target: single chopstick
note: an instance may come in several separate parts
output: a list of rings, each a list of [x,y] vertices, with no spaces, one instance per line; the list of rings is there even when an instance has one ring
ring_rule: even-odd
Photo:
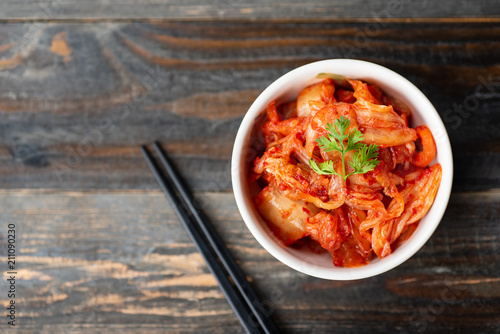
[[[243,275],[232,258],[229,255],[230,261],[225,256],[223,260],[218,254],[229,254],[222,242],[208,222],[206,218],[201,211],[196,210],[191,198],[185,187],[176,190],[185,194],[180,196],[191,199],[190,201],[184,201],[178,197],[174,188],[176,184],[182,184],[178,177],[166,177],[160,170],[145,146],[141,146],[141,151],[147,163],[154,175],[165,195],[172,205],[174,210],[178,216],[196,247],[204,259],[209,269],[213,274],[227,299],[244,328],[247,333],[279,333],[273,321],[268,317],[268,321],[263,320],[263,313],[254,311],[259,304],[258,299]],[[228,269],[225,264],[232,261],[249,287],[244,289],[241,288],[245,283],[238,282],[241,276],[234,276],[234,267]],[[175,172],[168,160],[155,142],[155,149],[162,162],[167,161],[165,169]],[[202,224],[206,227],[199,226],[198,221],[202,216],[206,219]],[[206,231],[212,231],[214,234],[209,237],[205,235]],[[238,291],[235,287],[228,276],[228,272],[238,289]],[[211,244],[215,241],[219,242],[215,248]],[[189,208],[192,212],[188,212],[185,208]],[[257,324],[254,319],[259,320]],[[249,296],[247,291],[251,291]]]
[[[267,311],[247,280],[244,274],[234,260],[224,243],[214,229],[205,214],[194,205],[195,201],[187,188],[166,155],[156,141],[153,146],[162,164],[170,178],[198,224],[229,274],[263,329],[268,334],[280,332]]]
[[[214,252],[209,246],[199,230],[194,226],[188,213],[184,208],[184,204],[179,199],[173,189],[163,175],[150,154],[143,145],[141,150],[150,168],[163,191],[190,237],[194,243],[197,249],[201,254],[211,272],[215,277],[220,287],[237,316],[245,329],[247,333],[261,333],[251,322],[251,318],[248,312],[246,303],[233,287],[227,276],[220,266],[217,260]]]

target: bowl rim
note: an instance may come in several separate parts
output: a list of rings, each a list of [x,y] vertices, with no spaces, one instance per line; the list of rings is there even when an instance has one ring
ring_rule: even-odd
[[[437,111],[425,95],[411,82],[399,74],[387,68],[377,64],[361,60],[347,59],[328,59],[303,65],[282,75],[267,87],[250,106],[241,123],[236,136],[233,148],[231,162],[231,176],[234,196],[240,213],[247,227],[262,247],[278,260],[288,266],[302,273],[315,277],[332,280],[350,280],[366,278],[381,274],[396,267],[414,255],[430,238],[442,219],[447,207],[451,193],[453,174],[453,162],[451,146],[445,127]],[[276,241],[274,236],[270,236],[263,224],[263,220],[255,211],[251,199],[245,197],[246,179],[244,149],[254,125],[254,120],[262,113],[269,102],[280,98],[284,91],[283,87],[287,86],[298,77],[309,77],[313,79],[318,73],[329,72],[343,75],[349,78],[374,81],[388,94],[396,97],[409,105],[418,118],[424,118],[428,127],[432,123],[431,130],[435,138],[438,154],[436,158],[443,168],[443,174],[440,186],[432,207],[422,220],[426,219],[427,224],[421,228],[422,222],[409,240],[387,257],[382,259],[376,259],[362,267],[351,268],[335,267],[332,262],[331,268],[322,267],[317,264],[297,258],[296,253],[287,246],[287,249]],[[309,81],[303,83],[302,88],[311,85]],[[353,76],[349,73],[363,73]]]

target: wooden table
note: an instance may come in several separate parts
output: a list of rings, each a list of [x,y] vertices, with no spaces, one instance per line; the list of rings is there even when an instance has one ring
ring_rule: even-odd
[[[16,229],[16,329],[17,333],[243,333],[242,327],[158,187],[141,156],[138,146],[159,139],[203,203],[215,226],[284,333],[500,333],[500,6],[496,0],[421,2],[318,1],[313,3],[295,0],[276,2],[233,0],[196,1],[166,0],[125,1],[28,0],[0,3],[0,229],[2,281],[0,293],[3,310],[0,331],[6,333],[9,310],[7,261],[9,226]],[[230,154],[236,131],[249,105],[268,84],[292,68],[317,60],[342,57],[364,59],[391,68],[408,78],[428,96],[445,122],[452,144],[456,171],[452,197],[445,216],[434,235],[418,253],[398,268],[373,278],[347,282],[320,280],[295,272],[274,259],[251,237],[236,208],[230,185]]]

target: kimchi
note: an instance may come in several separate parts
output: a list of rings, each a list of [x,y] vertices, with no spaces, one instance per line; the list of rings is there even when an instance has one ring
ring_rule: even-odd
[[[327,79],[302,90],[295,101],[278,105],[273,101],[267,107],[265,121],[260,124],[265,147],[253,162],[248,181],[260,190],[253,200],[257,210],[267,223],[276,237],[286,246],[307,245],[330,253],[334,266],[351,267],[363,266],[374,259],[388,256],[413,233],[422,217],[428,212],[434,200],[441,180],[442,170],[440,164],[430,165],[436,154],[436,146],[431,132],[426,125],[411,128],[411,110],[401,102],[385,94],[378,86],[350,79],[338,80]],[[325,149],[320,143],[322,137],[329,138],[329,129],[341,119],[348,133],[359,133],[360,145],[372,145],[376,153],[371,161],[373,166],[368,172],[356,172],[352,163],[354,154]],[[312,168],[311,161],[319,164],[327,162],[332,173],[320,173]]]

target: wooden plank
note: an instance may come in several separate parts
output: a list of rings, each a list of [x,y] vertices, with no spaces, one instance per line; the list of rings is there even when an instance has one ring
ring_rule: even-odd
[[[138,150],[138,145],[158,140],[163,142],[177,164],[184,171],[191,186],[200,190],[230,190],[229,163],[233,140],[243,115],[259,93],[275,79],[295,67],[320,59],[350,57],[376,62],[399,72],[423,90],[439,111],[448,129],[454,151],[456,171],[455,190],[483,190],[500,188],[500,112],[500,63],[495,50],[500,49],[500,23],[381,23],[373,29],[368,23],[354,22],[313,23],[309,22],[164,22],[154,23],[110,23],[88,24],[36,23],[29,24],[13,23],[0,25],[0,186],[6,188],[108,189],[157,188]]]
[[[396,0],[387,2],[377,1],[366,2],[361,0],[345,1],[324,1],[305,2],[296,0],[278,1],[220,0],[209,1],[153,0],[134,1],[128,0],[97,0],[84,2],[75,0],[26,0],[13,2],[5,2],[0,5],[0,19],[89,19],[120,19],[124,18],[131,19],[159,18],[178,19],[288,19],[292,17],[299,19],[366,18],[376,19],[381,18],[430,18],[453,17],[493,17],[500,14],[498,3],[493,0],[446,2],[441,2],[430,6],[425,2],[415,2],[404,0]]]
[[[20,332],[97,332],[115,330],[122,332],[243,333],[242,329],[223,296],[162,194],[157,191],[113,191],[93,192],[6,190],[0,192],[0,201],[4,204],[0,210],[0,256],[6,258],[6,230],[9,223],[15,223],[18,249],[16,303],[21,305],[18,317]],[[373,278],[347,282],[322,280],[305,276],[282,265],[261,248],[245,227],[237,211],[232,193],[197,193],[205,205],[206,212],[283,330],[290,333],[326,333],[334,329],[339,333],[384,333],[395,330],[405,333],[423,332],[430,333],[461,331],[472,332],[493,332],[500,328],[499,252],[497,238],[500,192],[455,193],[442,222],[429,242],[412,258],[394,270]],[[0,291],[5,291],[6,283],[2,280]],[[6,299],[2,296],[1,305],[5,307]]]

